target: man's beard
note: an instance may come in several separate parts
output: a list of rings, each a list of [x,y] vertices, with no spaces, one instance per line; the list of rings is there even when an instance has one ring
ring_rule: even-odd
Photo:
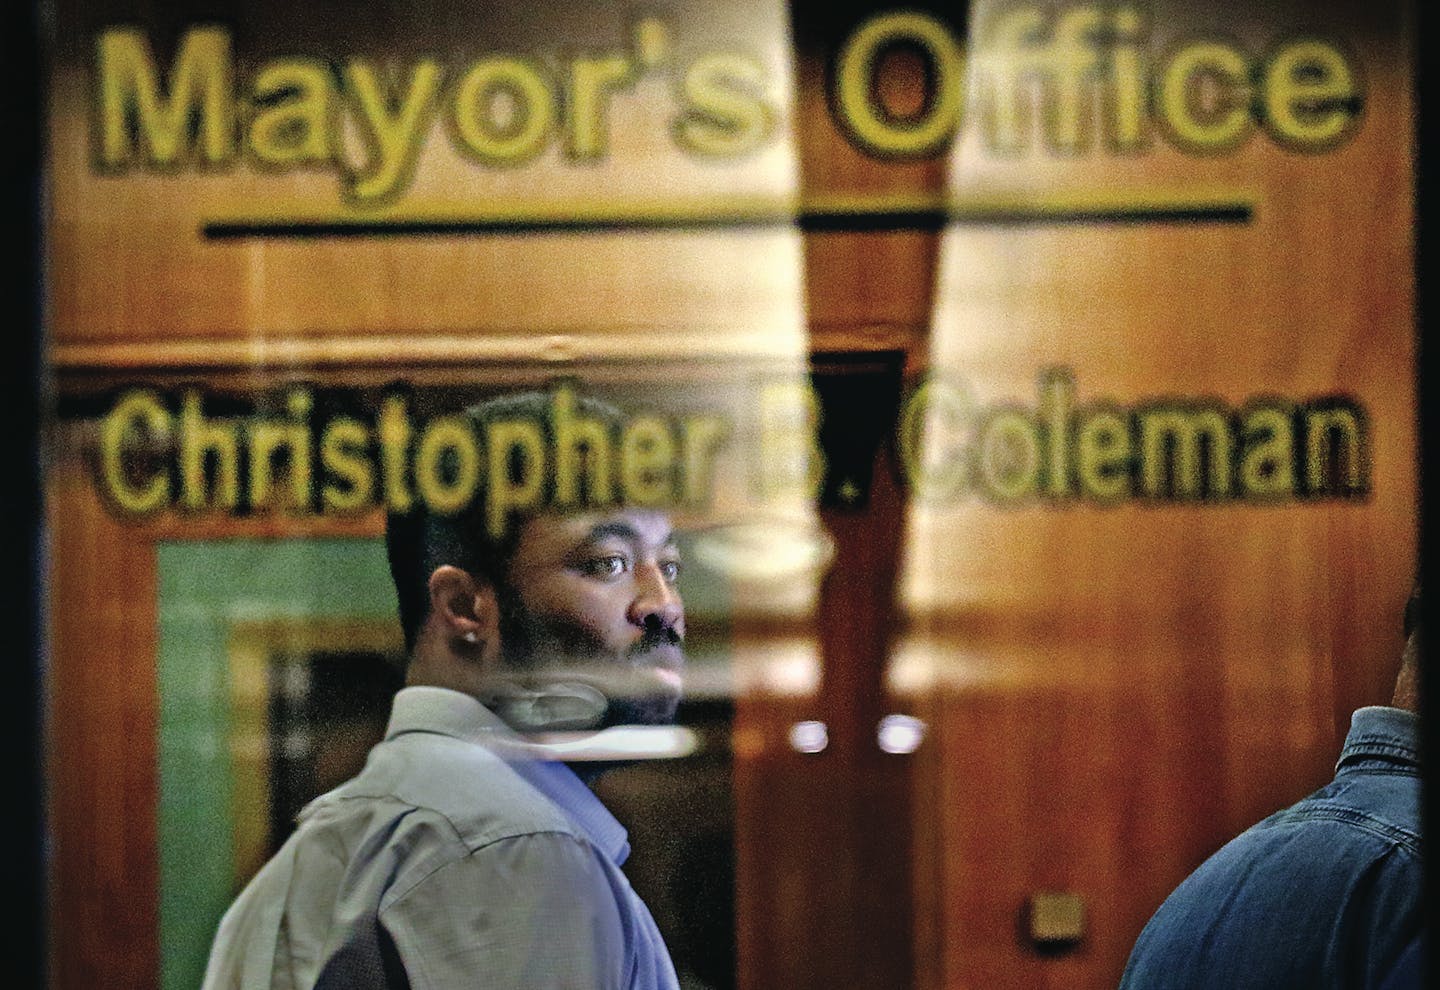
[[[677,631],[665,625],[647,625],[639,639],[621,655],[609,648],[594,632],[572,621],[534,615],[509,588],[497,593],[503,668],[516,687],[528,692],[565,691],[565,685],[579,684],[599,691],[584,693],[565,707],[572,712],[593,703],[593,720],[585,728],[601,729],[619,725],[660,725],[673,723],[680,698],[677,687],[654,676],[655,669],[669,666],[660,662],[660,652],[678,656],[683,641]]]

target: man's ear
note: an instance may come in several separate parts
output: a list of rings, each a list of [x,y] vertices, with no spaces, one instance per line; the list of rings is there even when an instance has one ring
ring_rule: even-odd
[[[445,565],[438,568],[431,574],[428,584],[431,612],[442,634],[455,653],[485,662],[498,658],[500,649],[497,599],[492,585],[455,566]]]

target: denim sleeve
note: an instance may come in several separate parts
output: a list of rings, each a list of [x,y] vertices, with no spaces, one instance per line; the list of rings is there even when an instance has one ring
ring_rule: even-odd
[[[1376,987],[1419,927],[1420,860],[1408,850],[1377,835],[1359,835],[1347,825],[1311,823],[1306,829],[1249,832],[1221,850],[1181,884],[1150,920],[1135,946],[1121,982],[1121,988],[1175,988]]]
[[[1421,903],[1423,885],[1420,862],[1402,848],[1392,845],[1358,881],[1347,906],[1347,915],[1354,914],[1354,923],[1343,925],[1339,933],[1342,938],[1349,930],[1354,933],[1342,950],[1344,977],[1348,985],[1376,988],[1381,986],[1410,943],[1418,937],[1422,926]]]

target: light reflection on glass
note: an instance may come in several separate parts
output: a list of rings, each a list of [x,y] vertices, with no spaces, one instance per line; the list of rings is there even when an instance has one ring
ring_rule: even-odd
[[[807,720],[792,724],[789,733],[789,741],[792,748],[801,753],[814,754],[822,752],[828,745],[828,732],[824,721]]]
[[[880,720],[877,732],[877,742],[881,750],[887,753],[900,755],[912,753],[919,747],[925,735],[926,727],[924,722],[912,716],[902,715],[889,715]]]

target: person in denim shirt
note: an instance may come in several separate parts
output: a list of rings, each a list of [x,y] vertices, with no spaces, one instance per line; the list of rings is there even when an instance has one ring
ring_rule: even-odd
[[[1417,688],[1420,651],[1418,588],[1406,609],[1407,642],[1391,707],[1364,707],[1355,712],[1332,782],[1303,800],[1267,818],[1219,849],[1170,895],[1142,931],[1121,980],[1122,990],[1145,988],[1287,988],[1378,987],[1421,928],[1422,873]]]

